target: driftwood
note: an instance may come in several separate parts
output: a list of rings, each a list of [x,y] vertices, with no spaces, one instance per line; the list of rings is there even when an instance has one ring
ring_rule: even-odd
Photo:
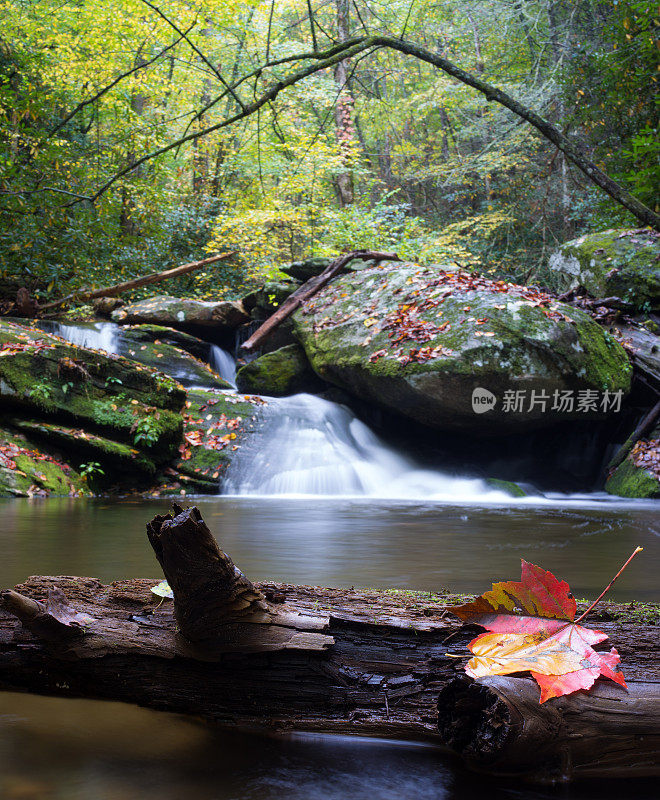
[[[40,306],[38,311],[44,311],[61,306],[72,300],[85,301],[103,297],[112,297],[143,286],[160,282],[184,275],[200,268],[232,257],[235,252],[221,254],[166,270],[149,274],[141,277],[96,290],[75,292],[55,301]]]
[[[0,595],[0,689],[117,700],[202,717],[216,722],[264,726],[279,731],[298,730],[423,740],[462,751],[462,740],[443,721],[456,702],[445,694],[463,672],[465,647],[476,631],[452,618],[439,598],[382,592],[313,588],[249,581],[218,546],[196,510],[177,511],[174,517],[157,516],[148,526],[148,537],[174,592],[174,602],[160,600],[149,591],[158,580],[132,580],[103,585],[93,578],[36,577]],[[626,766],[628,775],[649,774],[645,740],[658,735],[657,695],[646,688],[648,681],[660,681],[656,628],[649,625],[598,621],[621,654],[631,693],[614,686],[611,698],[602,700],[602,712],[614,720],[630,714],[629,736],[639,735],[644,756]],[[538,692],[529,681],[530,720],[560,706],[563,714],[572,713],[577,725],[586,700],[582,693],[546,703],[538,713]],[[547,748],[520,770],[533,779],[548,780],[547,753],[557,729],[547,728]],[[610,721],[594,722],[586,717],[592,750],[609,754]],[[589,774],[611,775],[621,762],[613,753],[594,766]],[[566,780],[582,771],[570,765],[551,779]]]
[[[609,471],[611,472],[621,464],[632,450],[634,446],[653,426],[656,421],[660,416],[660,400],[658,400],[651,410],[643,417],[631,434],[615,454],[609,465]]]
[[[396,254],[365,250],[357,250],[340,256],[332,262],[320,274],[309,279],[291,294],[279,307],[243,344],[242,349],[249,352],[255,350],[272,332],[275,328],[289,316],[304,302],[309,299],[341,272],[348,263],[355,259],[386,261],[384,260],[396,261],[400,260]]]
[[[599,682],[588,692],[580,692],[539,704],[538,688],[531,679],[494,676],[471,682],[457,678],[442,690],[438,703],[438,726],[443,738],[472,767],[482,771],[507,775],[532,775],[539,782],[551,783],[564,782],[573,778],[619,778],[657,775],[660,758],[660,682],[632,683],[626,693],[614,683]]]

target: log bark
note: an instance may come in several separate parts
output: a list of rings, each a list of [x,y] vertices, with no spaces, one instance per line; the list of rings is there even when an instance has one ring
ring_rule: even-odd
[[[462,672],[475,631],[447,614],[446,605],[458,602],[458,598],[293,586],[249,581],[219,547],[197,511],[176,509],[173,516],[158,516],[148,525],[148,537],[174,592],[174,602],[160,600],[150,590],[159,581],[142,579],[103,585],[94,578],[36,577],[0,595],[0,689],[126,701],[157,709],[196,715],[215,722],[264,726],[277,731],[293,730],[403,738],[453,744],[438,728],[438,699]],[[638,682],[660,681],[656,628],[650,625],[598,621],[622,655],[624,671],[635,699]],[[544,704],[548,708],[584,709],[584,697],[574,695]],[[615,717],[629,700],[620,689],[616,698],[602,701]],[[640,724],[638,735],[657,736],[657,722]],[[587,731],[597,745],[601,723],[594,723]],[[612,774],[609,761],[593,774]],[[609,737],[607,724],[603,721],[602,736]],[[648,774],[645,760],[638,774]]]
[[[580,692],[539,704],[539,688],[531,679],[494,676],[473,681],[458,678],[442,690],[438,703],[438,727],[443,741],[460,755],[473,768],[492,774],[524,776],[540,783],[563,783],[576,778],[609,778],[657,776],[660,759],[660,682],[631,683],[627,691],[610,682],[599,682],[588,692]]]
[[[49,309],[56,308],[72,300],[85,301],[103,297],[112,297],[134,289],[184,275],[205,266],[230,258],[236,252],[231,252],[214,256],[194,262],[189,263],[164,271],[153,273],[97,290],[78,292],[72,293],[59,300],[50,302],[39,307],[39,311],[45,311]]]
[[[249,352],[255,350],[272,332],[276,327],[288,317],[304,302],[312,297],[341,272],[346,265],[355,259],[373,259],[379,261],[391,260],[396,261],[400,260],[396,254],[365,250],[356,250],[338,257],[320,274],[309,279],[291,294],[280,306],[242,345],[242,349]]]

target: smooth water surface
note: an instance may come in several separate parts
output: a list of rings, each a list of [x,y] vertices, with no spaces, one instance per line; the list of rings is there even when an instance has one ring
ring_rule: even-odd
[[[519,577],[520,557],[542,565],[568,581],[576,597],[596,596],[637,544],[645,548],[615,585],[611,597],[622,600],[659,600],[658,577],[660,570],[660,517],[657,503],[634,501],[565,500],[554,504],[542,497],[537,504],[511,501],[507,504],[477,505],[389,501],[342,497],[206,497],[191,498],[225,549],[250,578],[324,585],[433,590],[445,587],[461,592],[481,592],[493,581]],[[30,574],[75,574],[97,577],[105,581],[133,577],[158,576],[158,567],[145,535],[145,523],[155,514],[169,510],[168,500],[35,498],[31,499],[0,499],[0,548],[0,586],[14,585]]]

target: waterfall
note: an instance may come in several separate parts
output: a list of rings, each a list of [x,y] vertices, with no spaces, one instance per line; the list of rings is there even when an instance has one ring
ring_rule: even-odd
[[[212,368],[218,375],[233,386],[236,384],[236,364],[235,360],[230,353],[215,345],[211,345],[209,357],[209,361]]]
[[[269,400],[262,426],[238,452],[232,461],[222,487],[224,493],[240,495],[320,495],[367,496],[395,499],[452,500],[457,502],[509,500],[508,496],[487,486],[482,480],[454,477],[434,470],[422,469],[387,446],[347,408],[313,395],[300,394],[289,397]]]
[[[119,338],[118,334],[119,328],[117,324],[109,322],[80,323],[73,325],[66,325],[58,322],[48,321],[42,321],[38,323],[40,328],[73,344],[90,349],[102,350],[110,354],[118,354]]]

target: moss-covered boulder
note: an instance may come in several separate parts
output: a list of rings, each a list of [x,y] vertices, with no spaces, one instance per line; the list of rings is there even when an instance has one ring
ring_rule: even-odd
[[[322,388],[323,383],[312,369],[303,348],[296,343],[265,354],[249,362],[237,372],[237,387],[240,392],[273,396],[283,396],[301,392],[314,392]]]
[[[630,388],[631,368],[627,355],[619,343],[583,311],[562,304],[537,290],[462,273],[413,265],[389,264],[344,275],[332,282],[294,314],[295,331],[318,375],[364,400],[375,402],[434,428],[471,431],[492,435],[543,427],[566,421],[600,418],[614,411]]]
[[[605,485],[605,490],[611,494],[629,498],[660,498],[660,440],[652,439],[638,442],[627,457],[612,473],[608,478]]]
[[[259,398],[234,393],[203,390],[189,390],[184,417],[184,440],[179,449],[179,458],[162,474],[157,493],[197,491],[207,493],[218,493],[220,481],[232,458],[259,424],[262,406],[267,402]]]
[[[85,477],[70,464],[62,460],[55,454],[38,446],[24,435],[17,431],[6,428],[0,428],[0,497],[15,496],[22,497],[38,495],[58,495],[81,496],[90,494]]]
[[[181,440],[182,426],[180,411],[185,401],[185,390],[169,376],[125,358],[75,346],[42,331],[0,320],[0,402],[7,412],[24,419],[40,419],[82,429],[118,442],[129,444],[157,464],[172,458]]]
[[[207,360],[210,348],[209,342],[187,333],[168,326],[149,324],[137,324],[135,325],[126,325],[121,328],[120,347],[125,343],[133,349],[138,345],[153,343],[170,345],[182,349],[201,360]],[[121,355],[126,355],[122,350]]]
[[[120,324],[154,324],[186,329],[213,328],[223,331],[233,330],[250,319],[240,303],[232,301],[201,301],[193,299],[184,299],[165,295],[153,297],[114,310],[111,315],[112,320]]]
[[[123,331],[119,341],[119,351],[121,355],[162,371],[185,386],[198,386],[225,389],[231,388],[230,384],[215,373],[209,364],[192,354],[188,348],[193,348],[198,352],[209,351],[209,344],[205,348],[197,347],[196,343],[206,344],[195,337],[178,332],[179,336],[192,340],[185,349],[172,343],[179,338],[166,333],[172,328],[151,326],[130,326]],[[164,332],[162,339],[154,332],[160,330]]]
[[[559,250],[550,257],[549,267],[558,274],[562,290],[582,288],[595,298],[616,296],[631,304],[640,312],[657,311],[660,307],[660,233],[648,229],[634,230],[620,230],[616,229],[583,236],[562,245]]]

